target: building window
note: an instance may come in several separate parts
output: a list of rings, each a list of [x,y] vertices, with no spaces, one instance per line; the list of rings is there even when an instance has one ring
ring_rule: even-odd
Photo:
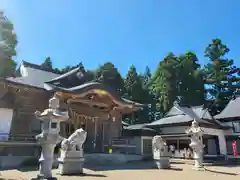
[[[57,127],[57,123],[51,123],[51,127],[52,129],[56,129]]]
[[[235,133],[240,133],[240,122],[233,122],[233,129]]]

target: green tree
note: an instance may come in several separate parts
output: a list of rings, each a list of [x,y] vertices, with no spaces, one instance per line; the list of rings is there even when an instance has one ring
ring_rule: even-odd
[[[124,89],[127,97],[132,100],[135,101],[137,101],[142,103],[143,99],[142,95],[143,91],[142,84],[140,77],[137,72],[135,66],[132,65],[129,70],[124,81]]]
[[[183,104],[193,106],[200,105],[204,104],[205,98],[205,93],[203,77],[203,72],[202,72],[200,64],[198,63],[198,59],[196,55],[192,52],[188,52],[183,55],[179,57],[179,63],[177,66],[178,82],[179,92],[178,96],[179,98],[180,104]]]
[[[63,74],[68,72],[72,70],[74,68],[72,66],[68,65],[59,71]]]
[[[131,65],[124,81],[124,90],[125,94],[124,95],[126,98],[143,104],[146,105],[142,111],[140,111],[133,113],[129,116],[130,115],[126,116],[125,117],[130,120],[129,124],[146,123],[150,121],[149,115],[148,104],[150,104],[151,103],[148,89],[147,90],[147,86],[145,87],[146,89],[144,89],[144,83],[148,84],[147,83],[147,76],[150,74],[145,74],[146,72],[142,75],[139,75],[136,70],[135,66]]]
[[[53,68],[52,61],[50,57],[47,57],[41,65],[42,68],[46,70],[53,70]]]
[[[154,121],[155,117],[156,107],[156,100],[153,93],[152,93],[150,89],[151,85],[151,78],[152,76],[150,68],[147,66],[145,69],[144,73],[140,74],[140,77],[142,84],[143,91],[142,96],[142,102],[146,105],[142,112],[143,112],[144,115],[143,116],[150,122]]]
[[[176,68],[179,62],[179,60],[173,53],[169,53],[164,59],[164,60],[160,62],[155,72],[154,71],[150,89],[156,100],[156,108],[158,112],[164,113],[168,111],[172,106],[174,101],[177,99],[178,93],[178,76],[177,78],[178,73],[177,68]]]
[[[118,71],[116,67],[110,62],[106,62],[95,71],[95,78],[96,80],[105,84],[109,86],[114,89],[122,95],[123,93],[124,83],[123,79],[121,75]]]
[[[143,74],[140,74],[141,81],[142,83],[142,87],[147,90],[149,89],[151,81],[151,71],[149,67],[147,65]]]
[[[226,58],[227,53],[229,52],[229,48],[224,44],[222,42],[220,39],[213,39],[211,43],[209,44],[205,50],[205,57],[207,57],[208,58],[210,62],[205,66],[205,80],[209,87],[208,90],[208,100],[213,101],[214,101],[214,105],[211,110],[213,114],[216,114],[222,111],[232,97],[234,92],[236,88],[235,85],[238,80],[238,75],[236,74],[240,71],[239,70],[234,64],[233,60],[231,59]]]
[[[17,38],[15,33],[14,30],[13,24],[4,16],[3,12],[0,12],[1,23],[0,36],[0,77],[4,77],[13,76],[15,73],[16,66],[16,62],[12,59],[16,54]]]

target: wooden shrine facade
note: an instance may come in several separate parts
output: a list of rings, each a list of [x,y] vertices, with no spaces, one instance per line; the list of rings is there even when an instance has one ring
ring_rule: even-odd
[[[111,139],[116,138],[121,136],[122,126],[122,117],[125,113],[129,113],[134,110],[138,110],[140,108],[138,106],[134,106],[127,103],[122,102],[118,99],[116,99],[109,94],[109,92],[105,90],[101,84],[97,84],[89,84],[89,89],[85,91],[81,92],[77,91],[77,92],[64,93],[59,90],[56,90],[56,96],[60,98],[61,104],[62,109],[69,109],[70,121],[62,123],[62,136],[68,137],[75,130],[82,127],[87,131],[87,139],[84,147],[87,152],[103,152],[107,150],[103,147],[110,145]],[[101,90],[97,89],[101,87]]]
[[[121,121],[112,121],[108,119],[105,120],[98,117],[89,117],[81,115],[75,112],[74,112],[70,123],[62,123],[62,125],[61,132],[63,136],[68,137],[75,129],[82,128],[88,133],[86,143],[85,141],[84,150],[87,152],[105,152],[107,147],[110,145],[111,139],[117,137],[121,136],[121,130],[122,132],[121,125]]]
[[[103,84],[96,82],[88,82],[85,78],[85,73],[81,69],[77,68],[65,74],[61,75],[46,71],[39,66],[31,63],[24,62],[21,66],[21,71],[22,77],[16,77],[0,79],[0,108],[7,108],[13,110],[13,115],[9,119],[8,125],[10,124],[8,140],[12,140],[21,141],[30,139],[34,140],[34,136],[40,132],[40,122],[35,118],[34,113],[36,111],[42,111],[48,107],[48,100],[55,94],[60,100],[60,108],[64,110],[69,110],[70,118],[68,122],[63,122],[61,125],[61,133],[64,137],[68,137],[75,129],[83,127],[88,133],[86,142],[84,146],[85,150],[89,152],[104,152],[104,145],[108,145],[112,138],[120,137],[122,129],[122,116],[131,112],[140,110],[143,105],[121,98],[115,91]],[[5,148],[7,153],[11,151],[11,150]],[[1,154],[4,150],[4,147],[1,151]],[[12,151],[15,151],[13,146]],[[29,147],[27,147],[29,152],[30,151]],[[24,149],[22,152],[26,152]]]

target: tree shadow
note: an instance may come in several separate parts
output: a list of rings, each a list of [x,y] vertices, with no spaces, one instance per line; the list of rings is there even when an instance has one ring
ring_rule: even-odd
[[[219,171],[212,170],[205,168],[204,167],[205,171],[206,171],[219,174],[229,175],[236,176],[240,174],[235,173],[231,173]]]
[[[38,167],[34,166],[29,166],[27,167],[22,167],[16,168],[17,170],[23,172],[34,171],[38,171]]]
[[[95,171],[104,171],[121,170],[135,170],[152,169],[156,169],[156,166],[154,162],[148,162],[146,163],[132,163],[122,164],[106,165],[100,165],[86,164],[84,167],[84,168],[89,169]]]
[[[185,164],[187,163],[181,162],[171,161],[171,164]]]
[[[86,173],[82,173],[80,174],[76,174],[62,175],[62,177],[66,177],[70,176],[68,177],[72,176],[76,176],[77,178],[77,176],[82,177],[108,177],[106,175],[100,174],[92,174]]]
[[[165,170],[169,170],[178,171],[183,171],[183,169],[182,168],[170,167],[171,168]]]
[[[50,177],[52,178],[45,178],[47,180],[59,180],[55,177]],[[35,178],[31,178],[31,180],[42,180],[43,178],[37,177]]]
[[[157,165],[153,161],[151,162],[137,162],[139,163],[134,162],[120,165],[100,165],[85,165],[84,168],[89,169],[93,171],[105,171],[122,170],[146,170],[153,169],[158,170]],[[184,170],[181,168],[171,167],[167,169],[160,169],[163,170],[167,170],[180,171]]]

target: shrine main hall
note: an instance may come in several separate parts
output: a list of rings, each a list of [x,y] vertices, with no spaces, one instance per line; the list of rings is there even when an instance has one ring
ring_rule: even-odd
[[[140,110],[144,105],[123,98],[113,89],[101,83],[92,81],[88,81],[87,74],[83,69],[77,68],[64,74],[58,74],[45,69],[38,65],[23,61],[20,67],[20,77],[13,77],[0,79],[0,116],[3,117],[1,123],[1,142],[0,151],[2,156],[14,155],[19,156],[36,155],[39,151],[34,142],[35,135],[41,132],[41,126],[40,122],[34,115],[34,111],[42,111],[47,108],[49,99],[54,95],[60,99],[60,110],[68,110],[70,118],[67,122],[61,122],[61,135],[66,138],[76,129],[81,127],[85,129],[88,134],[84,149],[87,152],[106,152],[111,139],[120,137],[122,129],[122,116]]]

